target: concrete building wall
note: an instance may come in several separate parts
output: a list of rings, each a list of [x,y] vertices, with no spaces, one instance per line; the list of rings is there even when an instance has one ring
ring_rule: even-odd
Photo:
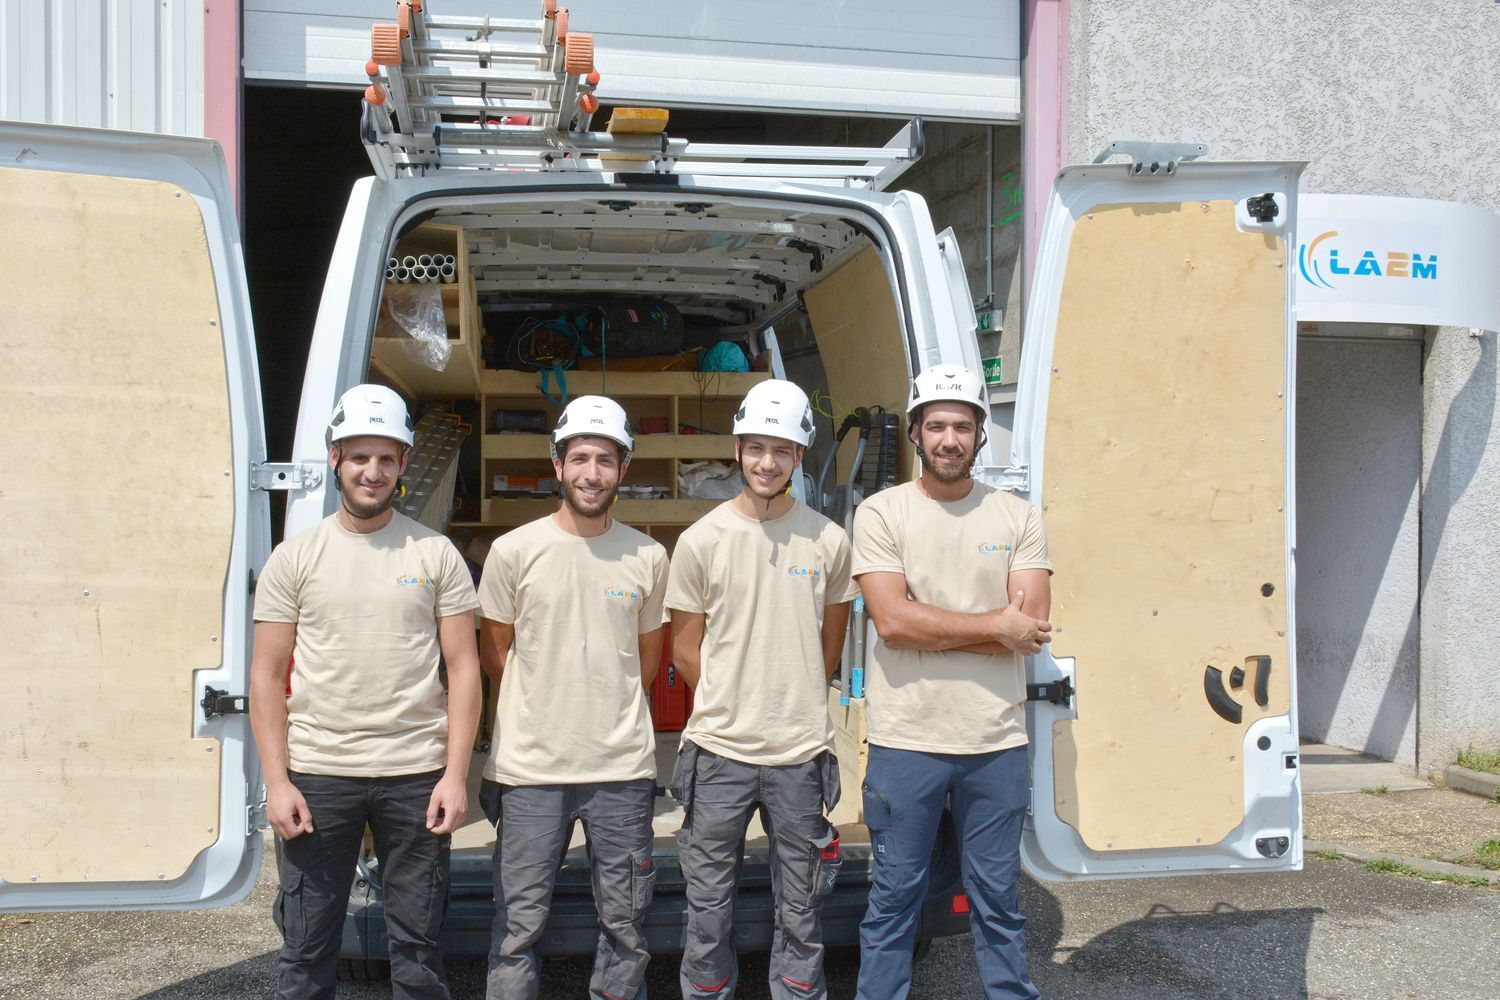
[[[1303,736],[1413,765],[1416,757],[1418,666],[1419,499],[1421,464],[1421,343],[1412,342],[1367,343],[1302,337],[1298,346],[1297,429],[1297,641],[1299,722]]]
[[[1215,158],[1305,159],[1303,190],[1444,199],[1500,210],[1500,4],[1483,0],[1161,0],[1148,4],[1074,0],[1070,7],[1068,147],[1073,161],[1086,160],[1112,139],[1204,141]],[[1500,521],[1493,509],[1500,492],[1500,429],[1494,409],[1497,376],[1494,337],[1470,338],[1466,331],[1443,329],[1431,336],[1423,374],[1420,668],[1417,761],[1422,768],[1441,768],[1467,743],[1500,747],[1500,672],[1492,667],[1500,639]],[[1387,635],[1401,631],[1399,603],[1378,590],[1366,631]],[[1332,525],[1306,524],[1302,531],[1332,530]]]

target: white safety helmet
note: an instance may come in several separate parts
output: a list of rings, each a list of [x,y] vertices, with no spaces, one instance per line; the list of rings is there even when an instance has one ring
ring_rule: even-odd
[[[925,369],[911,381],[909,400],[905,411],[910,422],[918,408],[932,402],[949,401],[965,403],[974,408],[981,428],[988,419],[988,403],[985,393],[983,380],[975,373],[960,365],[942,364]]]
[[[562,443],[571,438],[583,436],[600,436],[616,442],[623,449],[622,462],[628,462],[633,449],[634,433],[624,409],[612,399],[596,395],[584,395],[576,398],[567,404],[559,418],[552,435],[552,451],[554,459],[562,458]]]
[[[349,389],[340,398],[334,409],[326,434],[328,444],[359,436],[377,436],[395,440],[409,448],[414,444],[414,429],[406,404],[400,395],[388,387],[376,384],[360,384]]]
[[[815,436],[813,413],[808,397],[799,387],[790,381],[773,379],[756,384],[750,389],[736,412],[731,433],[736,436],[756,434],[789,440],[805,448],[811,444]]]

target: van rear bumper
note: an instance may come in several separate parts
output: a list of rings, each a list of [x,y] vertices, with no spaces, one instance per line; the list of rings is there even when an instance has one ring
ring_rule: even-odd
[[[493,914],[490,859],[454,856],[451,900],[442,931],[445,954],[451,957],[481,957],[489,955]],[[585,859],[570,855],[560,872],[546,929],[536,951],[543,956],[593,955],[600,934]],[[823,905],[822,922],[824,944],[836,947],[857,945],[859,925],[866,909],[870,875],[869,848],[848,848],[838,883]],[[656,854],[658,880],[654,899],[644,921],[649,951],[656,956],[681,954],[686,920],[685,886],[674,852]],[[748,852],[735,905],[735,944],[742,951],[767,951],[772,940],[773,906],[768,864],[763,851]],[[953,913],[953,899],[962,889],[956,845],[944,836],[935,850],[928,894],[921,911],[918,934],[920,940],[968,933],[969,915]],[[384,910],[378,885],[360,880],[352,888],[340,957],[370,960],[388,959]],[[943,823],[944,834],[952,827]]]

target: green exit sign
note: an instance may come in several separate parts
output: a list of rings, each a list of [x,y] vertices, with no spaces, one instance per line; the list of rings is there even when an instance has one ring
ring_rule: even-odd
[[[1001,317],[998,310],[984,310],[977,313],[977,332],[981,334],[997,332],[1001,323]]]
[[[984,378],[987,385],[995,386],[1002,384],[1002,357],[987,358],[982,360]]]

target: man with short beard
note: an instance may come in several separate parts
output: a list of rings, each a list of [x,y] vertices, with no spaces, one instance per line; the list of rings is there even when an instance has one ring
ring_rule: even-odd
[[[694,691],[694,708],[685,730],[671,789],[685,811],[678,846],[689,908],[680,984],[685,1000],[729,1000],[737,990],[737,967],[732,914],[747,825],[757,808],[763,813],[771,849],[773,894],[777,913],[769,965],[770,995],[775,998],[826,998],[820,916],[841,861],[837,832],[824,816],[840,798],[827,701],[827,679],[839,664],[854,589],[850,576],[851,547],[844,530],[787,494],[815,429],[806,393],[790,382],[770,379],[751,388],[734,418],[733,431],[744,484],[741,492],[685,531],[678,542],[667,603],[672,613],[674,664]]]
[[[273,914],[282,935],[278,998],[332,997],[345,911],[366,825],[372,830],[383,890],[394,997],[448,997],[438,936],[446,908],[451,833],[463,822],[467,808],[466,784],[481,695],[472,615],[477,602],[468,569],[448,538],[390,509],[413,442],[413,426],[402,398],[384,385],[358,385],[341,396],[328,428],[329,463],[340,503],[337,512],[273,550],[256,586],[250,713],[266,783],[268,820],[281,840],[280,885]],[[290,697],[285,696],[288,663],[295,651]],[[447,694],[440,677],[440,655],[447,668]]]
[[[555,513],[496,538],[481,576],[481,656],[486,674],[498,685],[495,736],[481,786],[481,803],[490,821],[499,824],[494,856],[494,917],[487,987],[489,1000],[532,1000],[540,984],[534,949],[546,926],[555,879],[575,822],[583,822],[601,931],[589,992],[594,999],[631,1000],[643,995],[648,955],[642,921],[651,900],[655,877],[652,844],[655,738],[645,694],[660,662],[668,561],[663,545],[612,518],[610,509],[629,463],[634,436],[623,409],[608,397],[582,396],[567,404],[552,435],[553,466],[564,499]]]
[[[1017,892],[1020,833],[1029,795],[1023,655],[1036,654],[1050,638],[1050,568],[1041,518],[1034,506],[969,478],[989,416],[982,380],[961,366],[939,365],[914,378],[907,408],[910,435],[922,463],[921,478],[870,496],[855,512],[853,569],[877,633],[866,691],[869,753],[862,803],[874,850],[873,882],[863,923],[858,996],[863,1000],[907,997],[920,908],[928,885],[930,860],[943,809],[950,802],[962,850],[962,867],[978,963],[987,998],[1039,996],[1029,977]]]

